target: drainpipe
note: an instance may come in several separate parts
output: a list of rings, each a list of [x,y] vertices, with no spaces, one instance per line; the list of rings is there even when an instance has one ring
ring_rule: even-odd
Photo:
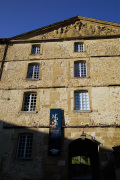
[[[1,79],[3,70],[4,64],[5,61],[8,48],[8,46],[7,42],[3,39],[3,43],[5,44],[5,48],[3,57],[0,71],[0,81]]]

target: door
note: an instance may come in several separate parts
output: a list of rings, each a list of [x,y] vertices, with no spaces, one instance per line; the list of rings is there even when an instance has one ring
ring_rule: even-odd
[[[70,143],[69,148],[69,179],[72,180],[100,180],[99,165],[99,159],[98,152],[98,148],[96,143],[88,139],[83,140],[79,139],[77,139]]]

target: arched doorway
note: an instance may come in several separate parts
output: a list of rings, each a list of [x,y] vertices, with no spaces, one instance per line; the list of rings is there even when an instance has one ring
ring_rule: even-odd
[[[99,165],[98,147],[97,143],[92,141],[92,140],[87,139],[83,140],[79,138],[73,141],[69,144],[69,180],[100,180]]]

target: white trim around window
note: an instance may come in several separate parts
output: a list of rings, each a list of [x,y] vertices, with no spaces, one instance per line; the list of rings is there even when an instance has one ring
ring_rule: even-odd
[[[23,104],[22,111],[33,112],[35,112],[36,108],[36,104],[37,94],[36,92],[25,92],[24,95]]]
[[[27,79],[36,80],[40,79],[39,78],[39,64],[35,63],[36,64],[30,63],[28,66]]]
[[[82,110],[80,111],[84,110],[82,111],[86,110],[89,110],[89,100],[88,91],[75,91],[74,95],[75,101],[75,110]]]
[[[16,158],[19,159],[31,159],[32,157],[32,148],[33,138],[33,134],[28,134],[30,133],[26,134],[27,133],[23,134],[20,134],[19,137],[18,142],[17,153]]]
[[[74,77],[87,77],[87,66],[85,61],[75,61],[74,64]]]
[[[40,54],[40,45],[32,45],[31,55],[32,54]]]
[[[75,42],[74,45],[74,52],[84,52],[84,43],[82,42]]]

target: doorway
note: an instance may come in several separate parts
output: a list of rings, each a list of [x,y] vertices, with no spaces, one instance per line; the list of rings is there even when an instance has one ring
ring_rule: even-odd
[[[73,141],[69,144],[69,180],[100,180],[99,166],[99,162],[98,147],[97,143],[92,141],[92,140],[87,139],[83,140],[79,138]]]

